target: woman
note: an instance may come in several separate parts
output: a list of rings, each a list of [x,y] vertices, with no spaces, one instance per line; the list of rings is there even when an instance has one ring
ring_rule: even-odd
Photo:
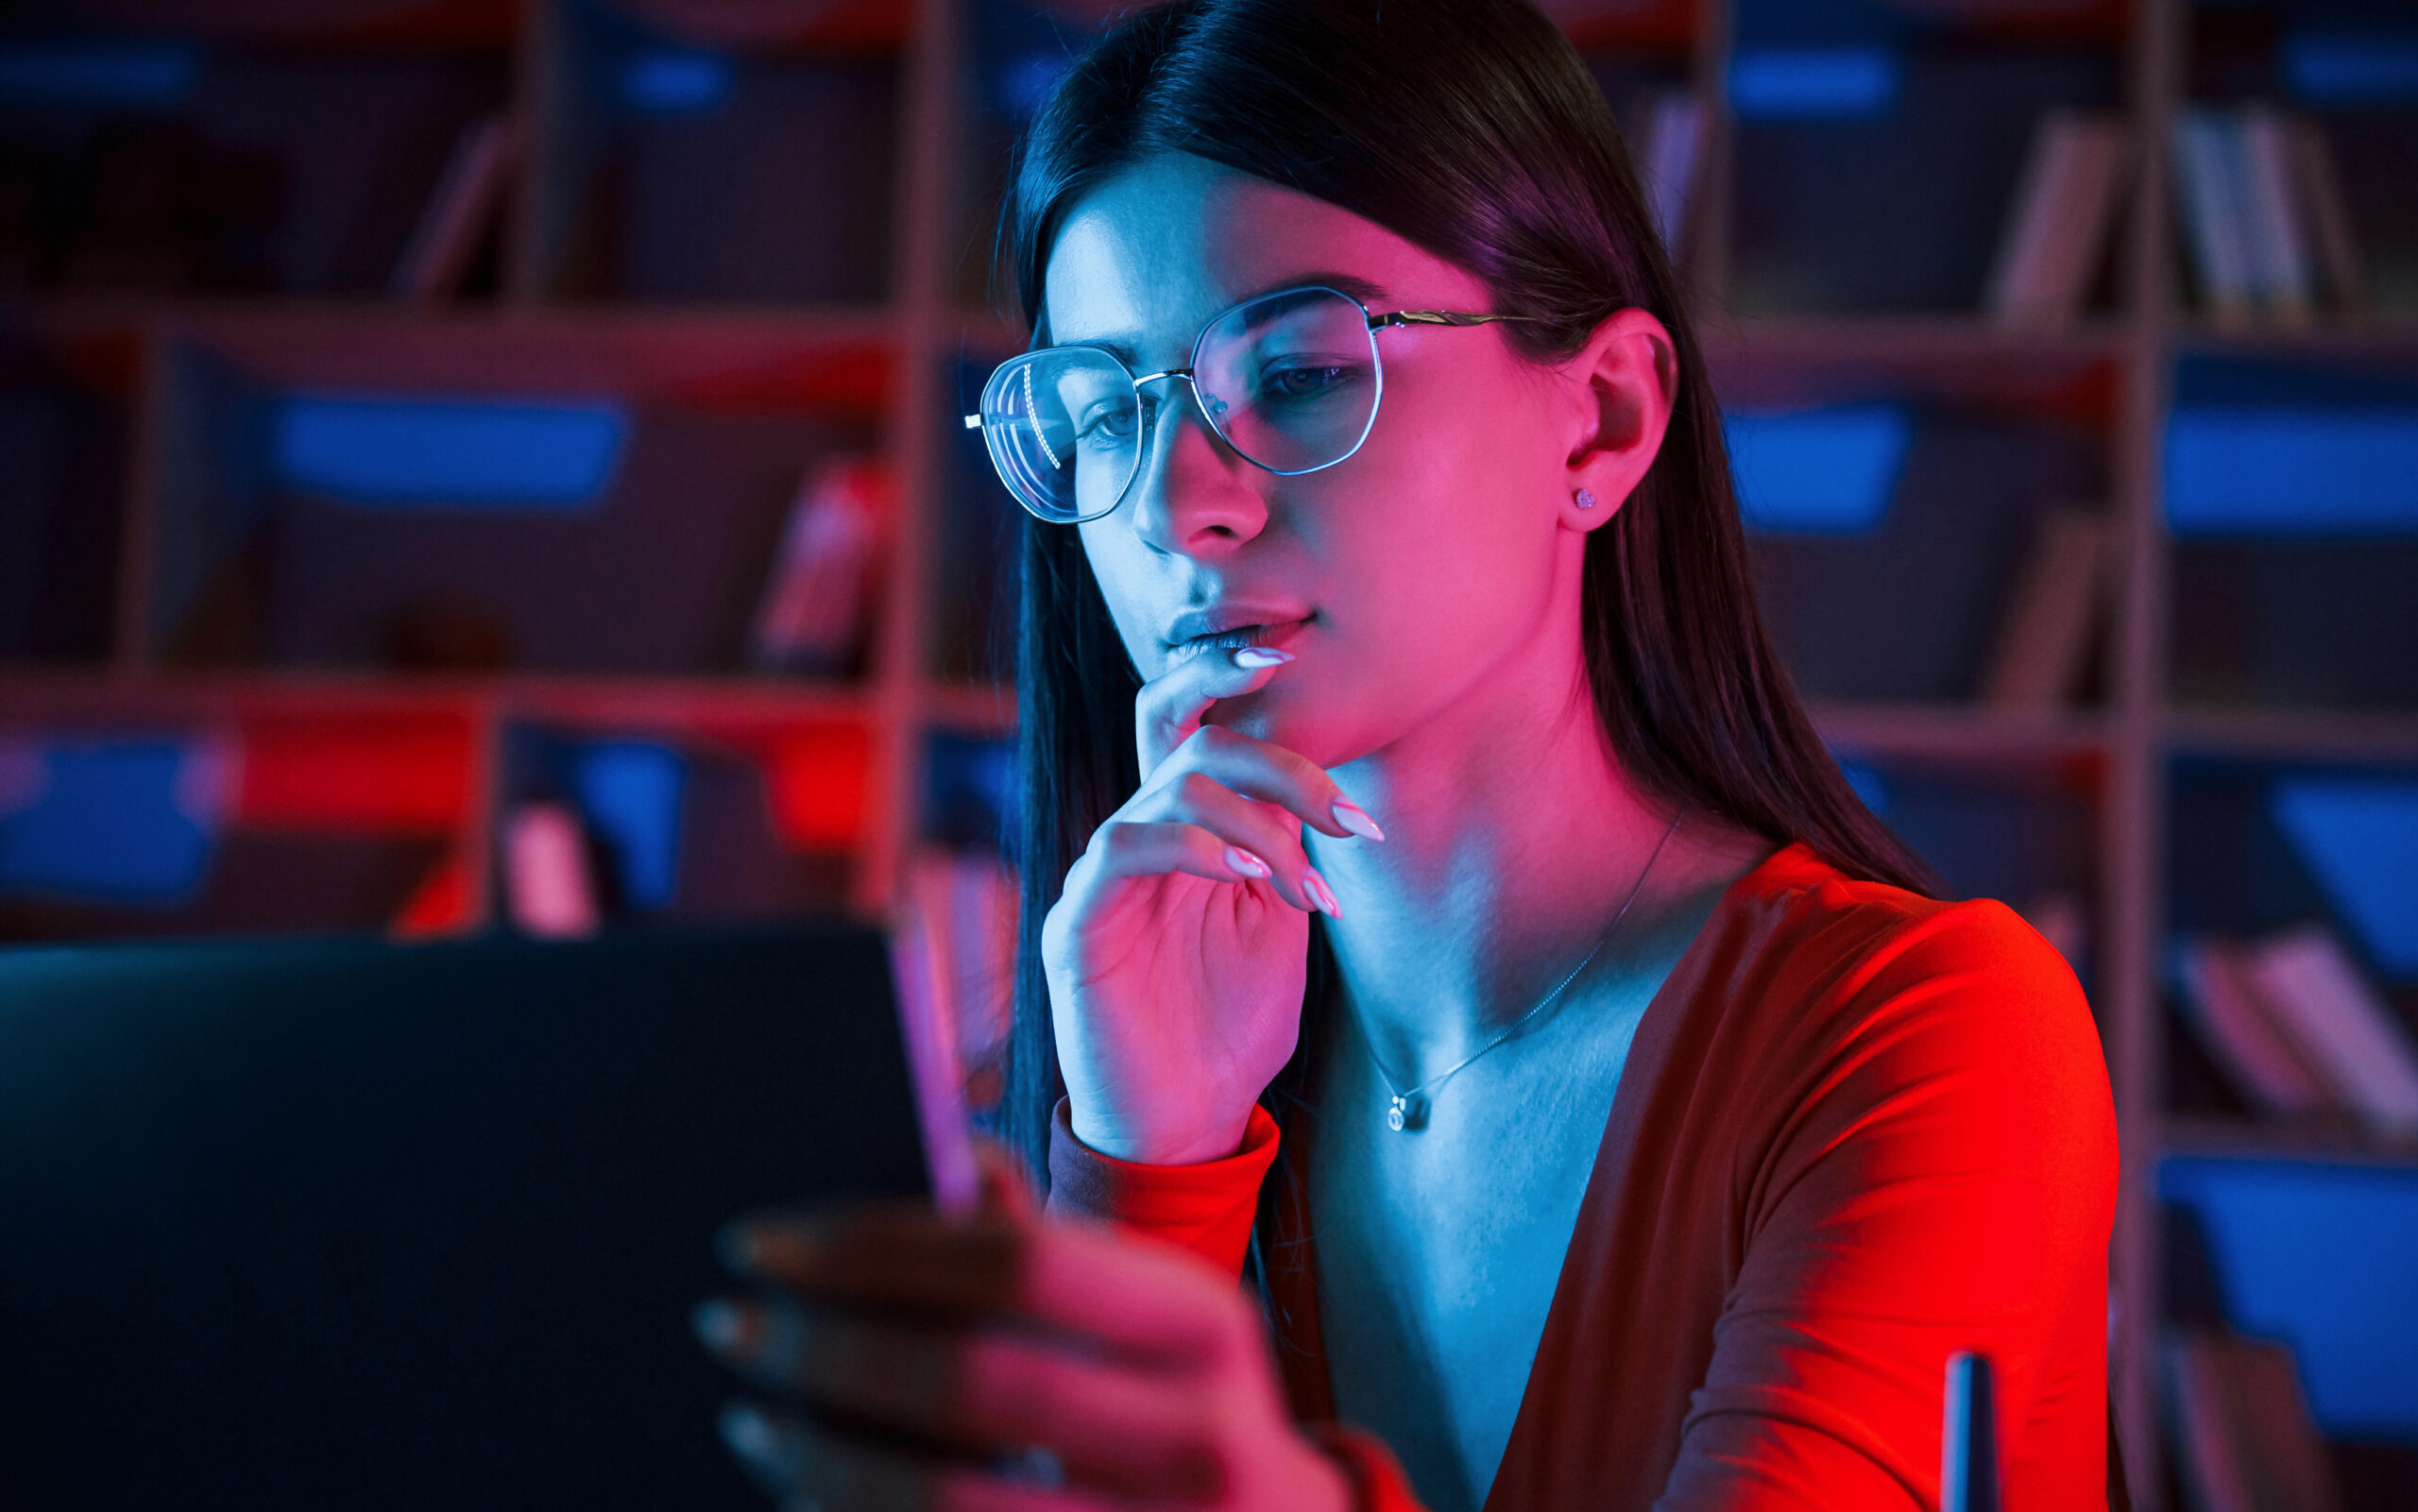
[[[2082,1505],[2103,1486],[2105,1255],[2116,1164],[2107,1085],[2088,1011],[2062,961],[2001,907],[1932,902],[1924,872],[1856,802],[1804,719],[1756,619],[1713,397],[1601,95],[1552,25],[1516,0],[1180,0],[1132,19],[1074,64],[1023,144],[1005,225],[1035,344],[993,378],[975,421],[1027,511],[1020,652],[1026,909],[1009,1124],[1050,1181],[1049,1222],[1030,1215],[1004,1168],[977,1220],[890,1212],[737,1230],[733,1262],[774,1292],[706,1309],[699,1326],[725,1359],[809,1406],[735,1408],[724,1431],[767,1482],[817,1507],[1916,1507],[1936,1500],[1943,1364],[1954,1349],[1992,1355],[2011,1503]]]

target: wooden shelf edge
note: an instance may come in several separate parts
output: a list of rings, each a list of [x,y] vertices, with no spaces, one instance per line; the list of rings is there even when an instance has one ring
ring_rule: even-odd
[[[1699,339],[1713,358],[1915,361],[2009,357],[2083,362],[2118,355],[2126,346],[2126,328],[2120,318],[2096,318],[2065,325],[2000,325],[1979,313],[1905,314],[1753,316],[1713,312],[1698,316]]]
[[[2418,763],[2418,711],[2369,711],[2199,708],[2168,708],[2162,719],[2163,740],[2170,754],[2287,760],[2336,760],[2382,763]]]
[[[2202,316],[2188,317],[2172,333],[2172,346],[2185,354],[2309,359],[2418,359],[2418,311],[2351,317],[2323,317],[2303,325],[2269,325],[2235,328],[2217,326]]]
[[[2160,1158],[2205,1158],[2257,1160],[2319,1164],[2344,1164],[2418,1169],[2418,1141],[2398,1142],[2382,1140],[2354,1129],[2265,1124],[2217,1118],[2195,1117],[2164,1119],[2156,1152]]]
[[[576,723],[678,724],[694,722],[871,718],[873,692],[855,684],[748,677],[665,678],[538,674],[397,676],[383,673],[330,671],[154,672],[138,675],[16,671],[0,671],[0,722],[39,722],[47,718],[173,718],[257,711],[304,715],[459,710],[490,712],[503,719]]]
[[[1976,705],[1950,703],[1859,703],[1816,701],[1808,709],[1825,740],[1858,755],[1985,760],[2046,760],[2104,754],[2112,739],[2105,716],[2090,709],[2005,710]]]

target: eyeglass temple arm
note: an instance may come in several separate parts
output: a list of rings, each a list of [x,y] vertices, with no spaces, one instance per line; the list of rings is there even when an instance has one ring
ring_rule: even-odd
[[[1370,317],[1370,329],[1373,331],[1411,323],[1463,327],[1501,321],[1533,321],[1537,318],[1512,314],[1476,314],[1442,311],[1415,311],[1405,310]]]
[[[1474,326],[1491,322],[1513,321],[1532,322],[1538,318],[1512,314],[1476,314],[1442,311],[1405,310],[1369,317],[1369,329],[1372,331],[1411,323],[1461,327]],[[963,426],[969,430],[981,429],[984,423],[982,415],[963,416]],[[1151,375],[1136,381],[1137,385],[1153,378],[1188,374],[1189,369],[1178,369]]]

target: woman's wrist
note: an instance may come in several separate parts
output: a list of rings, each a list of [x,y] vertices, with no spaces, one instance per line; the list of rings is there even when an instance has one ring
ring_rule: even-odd
[[[1096,1153],[1134,1164],[1172,1166],[1202,1164],[1228,1159],[1241,1151],[1249,1129],[1252,1104],[1247,1103],[1231,1116],[1215,1115],[1190,1127],[1180,1125],[1155,1129],[1141,1129],[1120,1120],[1100,1118],[1069,1096],[1069,1129],[1077,1140]]]

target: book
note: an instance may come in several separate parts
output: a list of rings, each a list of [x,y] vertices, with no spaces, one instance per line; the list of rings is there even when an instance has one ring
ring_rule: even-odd
[[[1643,150],[1638,159],[1641,182],[1658,234],[1673,260],[1680,256],[1698,174],[1706,130],[1706,111],[1694,91],[1682,87],[1655,93],[1649,105]]]
[[[2239,941],[2211,936],[2179,943],[2173,953],[2173,972],[2181,991],[2187,1024],[2230,1080],[2261,1113],[2286,1116],[2304,1116],[2347,1111],[2332,1097],[2324,1082],[2279,1024],[2247,975],[2244,947]]]
[[[2058,705],[2073,695],[2082,680],[2104,595],[2110,527],[2103,515],[2072,505],[2048,510],[2035,533],[2007,599],[1981,684],[1982,702],[1998,709],[2045,709]]]
[[[2200,1512],[2341,1512],[2341,1499],[2324,1440],[2313,1421],[2291,1349],[2285,1344],[2240,1338],[2212,1328],[2181,1329],[2168,1339],[2163,1352],[2179,1469],[2191,1505]]]
[[[2104,248],[2124,177],[2127,150],[2123,123],[2103,113],[2063,110],[2051,111],[2036,127],[1988,279],[1984,309],[2001,325],[2066,322],[2077,317]]]
[[[886,465],[870,458],[845,458],[815,467],[804,477],[793,498],[790,517],[764,589],[751,637],[750,659],[759,671],[816,675],[841,675],[855,662],[870,611],[878,558],[894,511],[894,484]]]
[[[2252,251],[2252,281],[2261,310],[2290,325],[2307,322],[2315,297],[2313,270],[2297,201],[2291,138],[2283,116],[2273,110],[2255,105],[2239,111],[2230,125],[2240,140],[2236,160],[2241,178],[2236,194],[2245,215],[2246,240]]]
[[[2326,303],[2339,310],[2358,310],[2366,303],[2365,277],[2360,253],[2338,164],[2323,127],[2307,116],[2286,116],[2283,127],[2290,144],[2298,207],[2305,217]]]
[[[389,294],[398,298],[429,299],[457,292],[476,258],[481,242],[501,212],[509,181],[521,155],[521,134],[516,115],[501,110],[472,122],[461,134],[395,267],[389,282]]]
[[[590,860],[589,836],[576,812],[563,804],[543,801],[524,803],[514,809],[505,824],[503,868],[507,911],[516,928],[539,938],[569,939],[592,936],[601,926],[602,910]]]
[[[2255,275],[2245,208],[2241,202],[2244,175],[2240,170],[2241,142],[2236,122],[2227,113],[2205,107],[2186,110],[2174,125],[2172,144],[2175,180],[2203,302],[2221,326],[2245,324],[2254,307]]]
[[[2245,956],[2245,976],[2301,1054],[2331,1092],[2371,1132],[2391,1139],[2418,1138],[2418,1051],[2412,1048],[2409,1032],[2362,977],[2336,935],[2323,926],[2307,926],[2252,943]]]

